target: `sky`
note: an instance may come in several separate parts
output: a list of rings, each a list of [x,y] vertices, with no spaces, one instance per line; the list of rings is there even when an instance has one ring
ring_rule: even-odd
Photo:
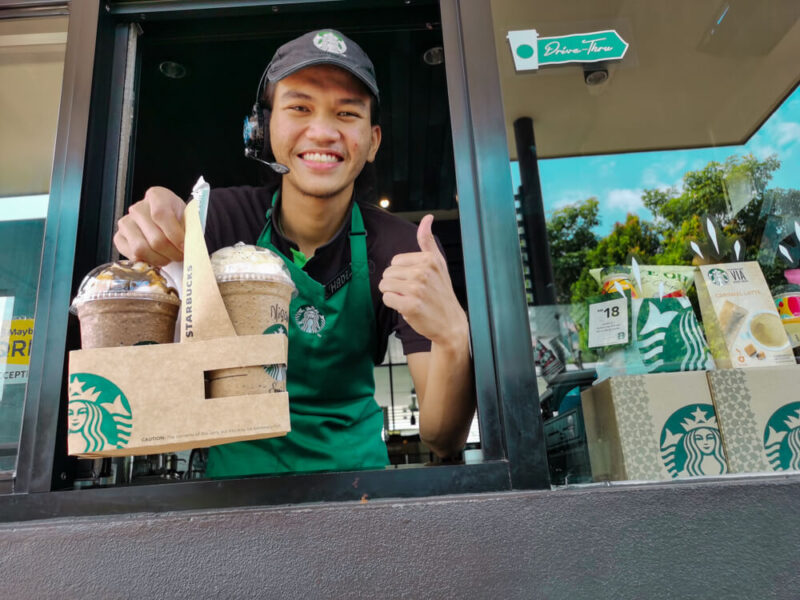
[[[753,153],[759,160],[775,153],[783,165],[775,172],[768,188],[800,188],[800,87],[798,87],[745,145],[686,150],[635,153],[556,159],[544,159],[538,162],[545,210],[549,218],[554,210],[596,196],[600,202],[600,225],[594,230],[602,237],[613,229],[614,223],[624,221],[628,213],[634,213],[646,219],[652,219],[652,214],[642,205],[641,196],[643,189],[674,187],[680,188],[683,174],[690,170],[700,169],[713,160],[722,162],[731,155]],[[520,182],[518,163],[514,160],[511,164],[514,191],[518,189]],[[594,172],[591,183],[576,179],[575,172]]]

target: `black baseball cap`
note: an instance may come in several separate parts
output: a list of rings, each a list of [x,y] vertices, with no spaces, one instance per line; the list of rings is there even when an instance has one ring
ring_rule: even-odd
[[[328,64],[343,68],[362,81],[374,96],[379,100],[379,93],[376,81],[374,67],[368,56],[355,42],[334,29],[323,29],[309,32],[282,45],[275,53],[267,68],[266,77],[269,82],[276,82],[304,68],[316,65]]]

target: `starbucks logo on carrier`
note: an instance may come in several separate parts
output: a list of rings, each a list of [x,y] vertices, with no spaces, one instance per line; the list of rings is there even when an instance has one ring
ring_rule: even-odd
[[[76,373],[71,376],[69,384],[68,425],[68,440],[70,453],[87,453],[112,448],[125,448],[128,444],[132,428],[132,416],[130,406],[124,394],[114,383],[100,376],[88,373]]]
[[[325,316],[315,307],[311,305],[304,305],[297,310],[294,316],[296,324],[301,331],[311,334],[319,334],[324,328],[326,324]]]
[[[793,402],[783,406],[773,413],[766,426],[764,434],[764,447],[768,461],[774,470],[779,471],[800,470],[800,402]]]
[[[317,48],[323,51],[335,54],[343,54],[347,51],[347,46],[342,38],[334,32],[329,30],[321,31],[314,37],[313,42]]]
[[[727,472],[727,465],[713,407],[709,404],[692,404],[681,408],[672,414],[666,422],[661,434],[661,456],[664,466],[673,478],[685,476],[708,475],[719,475]]]

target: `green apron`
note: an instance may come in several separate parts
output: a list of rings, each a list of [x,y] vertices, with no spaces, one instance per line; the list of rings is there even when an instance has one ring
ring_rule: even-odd
[[[383,468],[389,463],[386,446],[381,437],[384,415],[374,399],[373,357],[377,346],[375,318],[372,305],[366,247],[366,235],[360,210],[353,201],[350,235],[352,278],[326,300],[325,286],[314,280],[290,259],[282,255],[271,243],[272,208],[267,213],[267,223],[256,244],[274,251],[282,257],[299,292],[290,304],[287,388],[290,399],[291,432],[284,437],[215,446],[209,449],[207,476],[222,477],[300,472],[357,470]]]

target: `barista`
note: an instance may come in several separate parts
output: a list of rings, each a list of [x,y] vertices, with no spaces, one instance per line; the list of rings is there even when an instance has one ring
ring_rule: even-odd
[[[432,215],[425,216],[418,228],[376,207],[374,193],[361,174],[374,161],[382,138],[378,123],[379,95],[372,62],[357,44],[334,29],[309,32],[279,47],[261,79],[254,112],[245,131],[248,154],[262,161],[259,150],[281,177],[271,186],[212,189],[206,233],[209,251],[241,241],[269,248],[282,256],[300,293],[291,304],[287,385],[290,401],[292,431],[287,437],[229,444],[209,449],[208,475],[217,476],[382,468],[389,463],[385,445],[381,439],[382,413],[374,399],[373,366],[382,359],[390,332],[396,331],[403,344],[413,382],[420,400],[420,437],[439,457],[450,457],[464,446],[475,408],[467,316],[456,299],[443,256],[431,232]],[[154,187],[120,219],[114,241],[122,255],[159,265],[182,260],[184,202],[169,189]]]

